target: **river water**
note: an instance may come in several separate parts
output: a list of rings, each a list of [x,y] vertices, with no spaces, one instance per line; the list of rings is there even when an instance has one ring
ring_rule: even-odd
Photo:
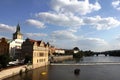
[[[73,65],[71,64],[76,64],[75,62],[77,61],[66,61],[61,64],[63,64],[68,63],[72,65],[52,65],[36,69],[28,72],[21,75],[17,75],[13,77],[6,79],[7,80],[120,80],[120,64],[110,64],[94,65]],[[120,62],[120,57],[113,57],[100,55],[100,56],[85,57],[81,60],[77,62],[77,64],[86,63],[86,64],[90,62],[90,63],[92,62],[97,63],[101,62],[100,63],[104,62],[103,63],[107,62],[108,63]],[[79,75],[74,75],[74,69],[75,69],[78,68],[81,70]],[[47,72],[46,73],[45,75],[40,74],[43,72]]]

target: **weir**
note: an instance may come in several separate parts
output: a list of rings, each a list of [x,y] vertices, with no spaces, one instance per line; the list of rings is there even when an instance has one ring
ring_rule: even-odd
[[[62,63],[52,63],[49,65],[67,65],[65,66],[69,65],[67,66],[72,65],[70,66],[75,65],[82,65],[80,66],[85,65],[114,65],[118,64],[116,65],[120,64],[120,62],[85,62],[83,63],[76,63],[72,64]]]

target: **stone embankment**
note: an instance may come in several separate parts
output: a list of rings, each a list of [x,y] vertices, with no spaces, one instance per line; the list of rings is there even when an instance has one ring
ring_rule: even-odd
[[[7,69],[0,71],[0,80],[2,80],[6,78],[14,76],[18,74],[22,74],[20,73],[25,72],[29,70],[32,70],[32,66],[31,65],[27,66],[28,65],[24,65],[22,66],[21,66],[13,68]]]
[[[57,62],[66,60],[73,59],[73,56],[72,55],[68,55],[66,56],[54,56],[52,61],[55,62]]]

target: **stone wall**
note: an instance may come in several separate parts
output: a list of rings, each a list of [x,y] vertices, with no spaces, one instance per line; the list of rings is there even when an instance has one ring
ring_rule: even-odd
[[[73,59],[73,55],[68,55],[66,56],[54,56],[53,58],[54,62],[66,60]]]
[[[49,62],[45,62],[47,63],[44,62],[43,63],[35,64],[33,64],[33,69],[45,66],[49,65]]]
[[[28,65],[25,65],[17,67],[4,70],[0,71],[0,80],[10,77],[11,77],[18,74],[22,74],[22,73],[33,69],[32,66],[33,65],[26,66]]]

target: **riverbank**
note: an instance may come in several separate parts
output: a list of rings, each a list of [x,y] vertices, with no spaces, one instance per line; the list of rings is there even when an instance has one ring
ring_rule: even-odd
[[[87,66],[89,65],[72,65],[68,66],[64,65],[58,66],[60,65],[54,65],[38,68],[28,72],[27,74],[25,73],[24,72],[22,76],[18,75],[16,75],[16,76],[5,79],[6,80],[119,80],[120,76],[119,75],[120,71],[119,66],[120,68],[120,65],[114,64],[116,65],[111,65],[112,64],[108,65],[93,65]],[[80,73],[79,75],[75,75],[74,72],[74,71],[76,68],[80,69]],[[42,72],[46,72],[46,74],[45,75],[41,75]]]
[[[76,61],[71,61],[73,60],[67,61],[62,62],[64,63],[51,63],[51,65],[49,66],[38,68],[35,69],[27,72],[28,73],[24,73],[20,76],[21,75],[16,75],[16,76],[5,79],[6,80],[119,80],[120,76],[119,75],[120,71],[119,67],[120,69],[120,57],[105,56],[99,55],[101,56],[97,56],[83,57],[83,59],[81,61],[76,63]],[[75,68],[80,69],[80,73],[79,75],[75,75],[74,72]],[[40,74],[43,72],[47,73],[44,75]]]
[[[25,71],[36,69],[32,66],[34,65],[24,65],[20,66],[17,66],[13,68],[5,69],[1,71],[0,72],[0,80],[2,80],[6,78],[14,76],[18,74],[22,74],[22,72],[27,72]],[[74,57],[72,56],[55,56],[54,59],[55,62],[61,61],[69,59],[72,59]],[[43,65],[46,66],[46,65],[47,64]],[[49,64],[48,63],[48,65],[49,65]],[[41,67],[42,67],[42,66],[41,65]]]
[[[2,80],[6,78],[14,76],[21,73],[22,72],[29,71],[27,70],[32,70],[32,66],[31,65],[27,66],[28,65],[23,65],[18,67],[7,69],[0,71],[0,80]]]
[[[73,59],[73,55],[65,55],[63,56],[53,56],[50,62],[61,62],[61,61]]]

